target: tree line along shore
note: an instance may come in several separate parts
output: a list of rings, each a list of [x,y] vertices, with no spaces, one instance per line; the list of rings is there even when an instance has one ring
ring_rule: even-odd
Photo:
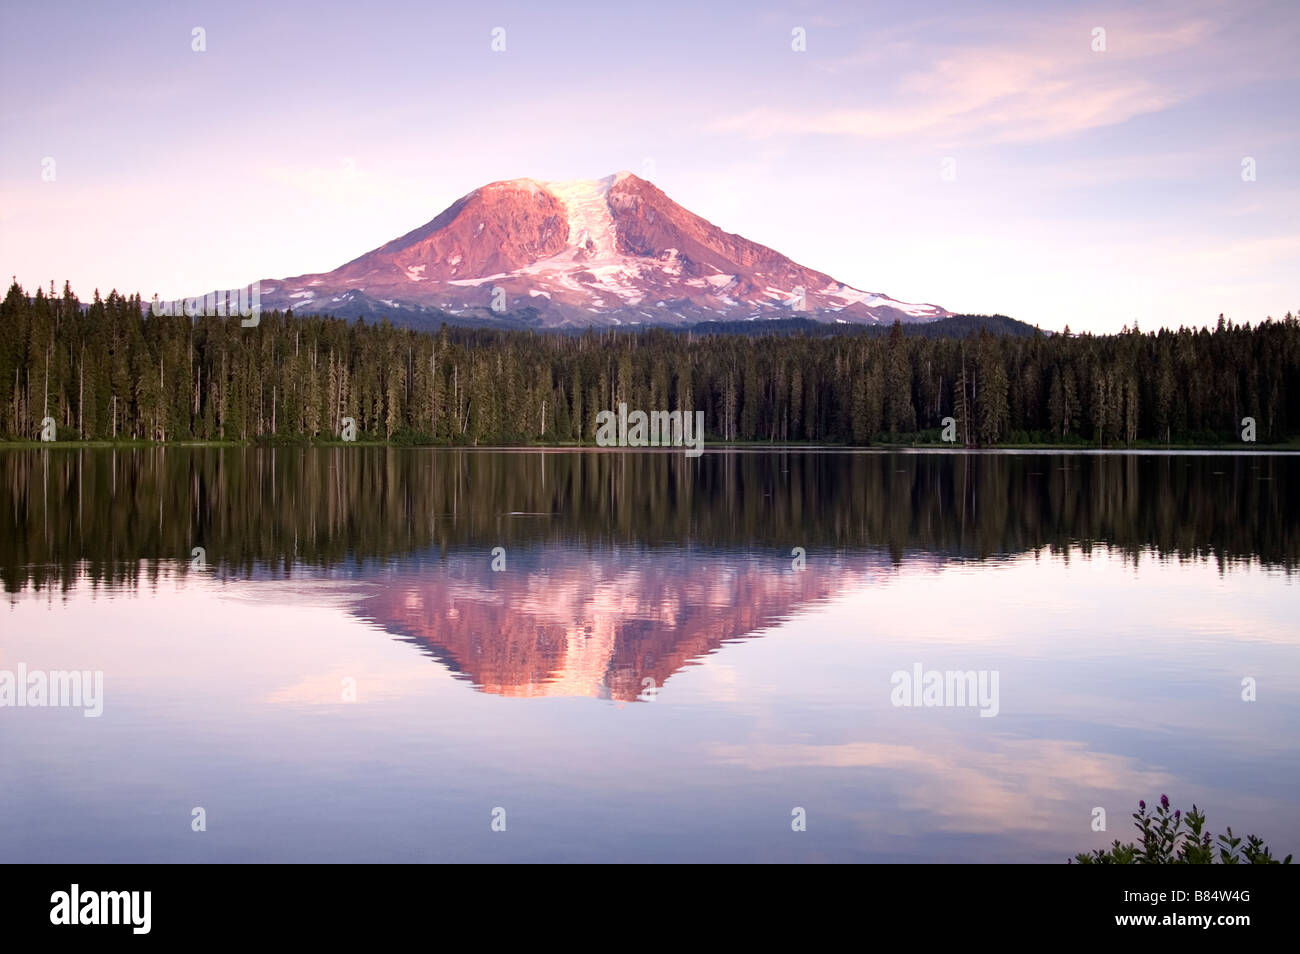
[[[702,411],[709,442],[764,444],[1113,447],[1218,446],[1240,449],[1295,444],[1300,437],[1300,321],[1293,314],[1245,326],[1219,319],[1217,326],[1103,335],[974,333],[941,337],[907,334],[899,324],[885,333],[783,333],[750,335],[657,329],[568,333],[451,326],[425,330],[272,310],[248,328],[236,317],[155,316],[138,295],[98,294],[86,306],[68,289],[28,294],[14,281],[0,306],[0,441],[303,443],[341,441],[445,445],[592,445],[598,412],[626,404],[630,409]]]

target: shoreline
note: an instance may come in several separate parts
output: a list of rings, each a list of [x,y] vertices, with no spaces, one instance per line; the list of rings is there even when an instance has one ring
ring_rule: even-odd
[[[1300,454],[1300,439],[1284,444],[1137,444],[1130,446],[1097,446],[1078,444],[1002,444],[986,447],[959,447],[944,443],[880,444],[863,445],[753,442],[703,442],[703,452],[908,453],[995,454],[1002,453],[1147,454],[1156,455],[1189,453],[1234,455],[1265,454]],[[78,441],[0,440],[0,450],[59,450],[226,449],[287,450],[327,448],[385,448],[415,450],[448,450],[482,452],[519,452],[682,453],[681,447],[633,447],[567,443],[507,444],[434,444],[385,441],[352,441],[330,440],[268,442],[248,441]]]

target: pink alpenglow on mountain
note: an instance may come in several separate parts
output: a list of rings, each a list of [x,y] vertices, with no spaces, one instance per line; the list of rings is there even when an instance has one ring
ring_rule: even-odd
[[[652,183],[622,171],[602,179],[556,182],[519,179],[492,183],[467,194],[427,224],[332,271],[261,282],[263,308],[293,308],[296,312],[387,317],[400,324],[424,324],[441,311],[473,319],[521,315],[526,323],[545,327],[601,325],[675,325],[704,321],[778,318],[801,315],[819,320],[859,323],[928,322],[950,314],[935,305],[904,303],[876,293],[860,291],[749,240],[724,231],[672,201]]]

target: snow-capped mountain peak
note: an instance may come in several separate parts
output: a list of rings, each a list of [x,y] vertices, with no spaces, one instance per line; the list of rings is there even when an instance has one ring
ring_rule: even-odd
[[[935,305],[902,303],[882,294],[861,291],[794,262],[771,249],[722,230],[674,202],[650,182],[622,170],[597,180],[543,181],[525,178],[493,182],[469,193],[425,225],[330,272],[262,282],[262,306],[351,315],[367,310],[407,323],[435,310],[486,317],[506,313],[525,313],[542,325],[677,324],[713,319],[768,318],[804,314],[815,319],[865,323],[933,320],[949,313]]]

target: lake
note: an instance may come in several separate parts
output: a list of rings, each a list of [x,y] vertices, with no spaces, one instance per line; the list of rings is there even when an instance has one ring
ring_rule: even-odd
[[[0,708],[0,860],[9,862],[444,861],[822,861],[1055,863],[1130,835],[1138,798],[1205,808],[1212,831],[1258,832],[1280,855],[1300,849],[1300,457],[1277,454],[785,451],[628,452],[180,447],[176,448],[0,450],[0,672],[38,674],[48,690]],[[77,703],[65,673],[86,674]]]

